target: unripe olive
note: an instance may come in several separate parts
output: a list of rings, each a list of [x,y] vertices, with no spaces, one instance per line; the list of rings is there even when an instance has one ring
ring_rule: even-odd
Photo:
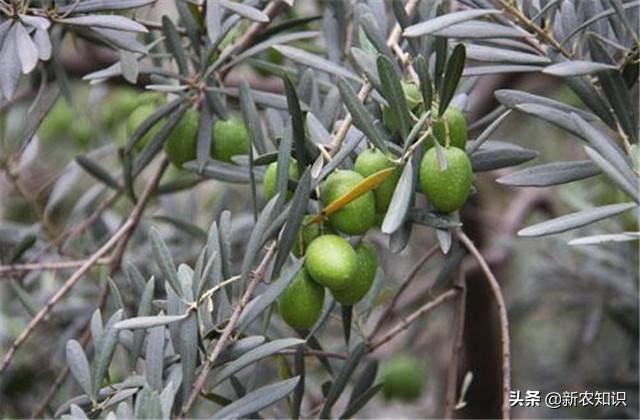
[[[420,184],[422,190],[429,200],[432,205],[439,211],[448,213],[459,209],[465,202],[470,192],[472,183],[472,169],[471,164],[465,152],[459,148],[451,147],[442,150],[446,163],[446,169],[442,170],[441,169],[438,161],[436,147],[429,149],[424,155],[420,167]]]
[[[278,308],[280,314],[287,324],[293,328],[302,330],[311,328],[316,322],[320,316],[322,311],[325,293],[325,288],[312,280],[308,274],[306,269],[302,268],[282,294],[278,301]]]
[[[320,236],[313,240],[308,247],[305,256],[305,266],[310,276],[318,283],[333,290],[338,290],[347,286],[357,269],[358,258],[356,253],[347,240],[339,236],[330,234]]]
[[[277,162],[273,162],[268,165],[264,175],[263,184],[263,193],[265,200],[269,200],[276,195],[278,186],[277,185]],[[291,159],[289,164],[288,173],[288,179],[295,181],[299,180],[299,175],[297,163],[294,159]],[[287,189],[286,199],[288,200],[293,195],[293,191]]]
[[[191,108],[187,110],[173,129],[164,144],[164,149],[170,160],[176,167],[181,168],[184,163],[196,159],[197,137],[199,118],[198,110]]]
[[[156,105],[149,103],[138,106],[131,112],[127,121],[127,135],[123,145],[126,144],[127,140],[140,125],[152,114],[156,111]],[[135,145],[134,149],[138,151],[142,150],[149,140],[161,129],[162,125],[161,123],[157,123],[151,127]]]
[[[45,142],[65,136],[68,132],[69,127],[73,124],[75,116],[72,108],[63,100],[59,100],[51,109],[42,122],[38,130],[39,138]]]
[[[233,115],[226,120],[218,120],[214,123],[213,132],[213,145],[211,155],[214,159],[232,163],[232,157],[236,155],[248,155],[250,144],[248,132],[243,120]]]
[[[357,259],[357,268],[348,285],[342,289],[336,290],[330,290],[336,301],[346,306],[350,306],[355,304],[361,300],[369,291],[374,281],[378,264],[377,257],[373,248],[365,243],[361,243],[356,249]]]
[[[435,119],[433,126],[433,132],[434,136],[431,136],[426,144],[428,148],[433,146],[433,137],[435,137],[441,145],[446,146],[446,133],[447,128],[446,125],[448,125],[449,137],[449,145],[464,150],[467,142],[467,125],[464,115],[455,107],[449,106],[444,115],[443,118],[437,118],[437,110],[435,107],[432,111]]]
[[[373,192],[369,191],[347,204],[336,212],[329,216],[329,221],[333,227],[342,232],[351,235],[362,235],[375,223],[375,198]],[[320,190],[322,203],[325,207],[348,192],[356,185],[364,179],[359,173],[349,170],[337,170],[327,178],[322,185]]]
[[[298,257],[302,256],[310,243],[319,236],[321,235],[322,231],[320,223],[307,224],[315,217],[311,215],[306,215],[303,219],[302,226],[299,231],[293,246],[292,249],[293,254]]]
[[[384,153],[377,149],[367,149],[359,154],[354,165],[354,170],[366,178],[371,175],[384,169],[396,167],[392,162]],[[401,173],[396,169],[392,174],[373,190],[375,198],[376,213],[384,213],[387,211]]]
[[[414,358],[407,356],[397,356],[384,362],[381,367],[379,376],[383,384],[382,389],[383,395],[387,400],[396,399],[407,402],[416,400],[421,394],[423,389],[424,368],[420,361]]]

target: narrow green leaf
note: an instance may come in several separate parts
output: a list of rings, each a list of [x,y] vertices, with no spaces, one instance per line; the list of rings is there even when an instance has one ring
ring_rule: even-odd
[[[454,49],[446,65],[443,77],[442,84],[439,94],[440,94],[439,115],[443,115],[455,93],[461,76],[463,71],[466,57],[465,48],[463,44],[458,44]]]
[[[543,69],[542,73],[560,76],[581,76],[608,70],[617,70],[615,66],[609,64],[596,62],[575,60],[573,61],[567,61],[554,64],[548,66]]]
[[[414,191],[414,179],[413,160],[408,160],[399,179],[395,189],[388,209],[382,224],[381,231],[387,234],[391,234],[400,228],[406,217]]]
[[[470,156],[470,161],[474,172],[479,172],[488,171],[518,165],[536,158],[540,154],[536,151],[524,148],[512,144],[494,141],[487,141],[484,147],[480,148]]]
[[[176,294],[181,297],[183,296],[176,271],[175,263],[173,261],[170,251],[165,243],[162,239],[157,229],[152,228],[150,233],[151,243],[151,248],[157,265],[161,272]]]
[[[425,108],[427,110],[431,109],[431,104],[433,96],[433,89],[431,83],[431,78],[430,78],[427,60],[420,54],[415,61],[415,68],[419,78],[420,86],[420,90]]]
[[[86,394],[92,398],[93,398],[91,373],[88,361],[84,351],[79,342],[75,340],[68,340],[66,346],[66,361],[73,376]]]
[[[257,22],[265,23],[270,21],[269,17],[261,11],[255,8],[248,5],[228,0],[219,0],[219,5],[250,20]]]
[[[97,398],[97,393],[100,388],[102,383],[105,378],[118,342],[119,331],[113,326],[122,319],[123,310],[118,310],[109,320],[106,325],[103,332],[103,336],[101,340],[101,350],[95,357],[92,375],[92,390],[94,399]]]
[[[301,269],[304,261],[303,259],[299,259],[286,269],[277,280],[272,282],[267,289],[252,302],[242,313],[237,324],[237,330],[241,332],[245,330],[248,326],[270,306],[275,302],[288,286]]]
[[[329,418],[331,413],[331,409],[341,395],[362,358],[367,352],[367,347],[364,342],[360,342],[353,350],[348,357],[330,389],[326,399],[326,401],[319,416],[321,418]]]
[[[151,314],[155,289],[155,279],[151,277],[144,288],[139,301],[137,313],[137,317],[149,316]],[[129,364],[131,370],[135,370],[137,359],[141,352],[146,332],[142,329],[135,331],[134,332],[133,344],[129,356]]]
[[[359,397],[352,401],[345,410],[340,416],[341,419],[353,418],[358,412],[361,409],[374,397],[381,388],[383,384],[377,384],[367,390],[358,396]]]
[[[236,373],[242,369],[260,360],[270,356],[284,349],[304,343],[304,340],[296,338],[285,338],[269,342],[247,352],[223,368],[215,377],[214,386],[219,384],[230,376]]]
[[[162,379],[163,376],[165,339],[165,330],[163,326],[159,326],[150,329],[148,336],[145,357],[145,377],[147,382],[151,388],[159,392],[162,391],[163,382]]]
[[[398,124],[402,138],[406,140],[412,125],[409,109],[402,86],[401,81],[392,61],[389,57],[382,55],[378,55],[377,62],[378,73],[383,91],[383,95],[389,104],[391,111],[394,115]]]
[[[167,48],[171,53],[175,59],[180,74],[184,76],[188,75],[188,64],[185,51],[181,43],[180,37],[173,23],[169,17],[165,15],[162,18],[162,22],[163,32],[166,38],[166,42]]]
[[[211,419],[239,418],[244,417],[250,414],[256,413],[282,399],[292,392],[298,384],[300,377],[296,377],[260,388],[250,393],[219,410]]]
[[[283,79],[289,112],[291,117],[292,133],[295,146],[296,159],[299,173],[302,173],[307,163],[307,158],[305,150],[305,119],[301,109],[297,94],[294,86],[290,79],[285,75]],[[283,169],[288,173],[288,166]]]
[[[162,119],[176,109],[181,104],[181,99],[175,99],[163,105],[156,110],[141,124],[135,129],[129,138],[126,146],[125,147],[125,153],[129,154],[133,148],[144,135]]]
[[[587,225],[622,213],[637,207],[637,203],[621,203],[610,205],[597,207],[569,214],[534,225],[523,229],[518,232],[518,236],[529,237],[536,237],[549,235],[563,232]]]
[[[585,146],[585,151],[590,158],[603,172],[607,174],[610,179],[623,191],[632,199],[640,204],[640,190],[638,180],[640,179],[636,179],[635,182],[629,182],[619,169],[597,152],[589,147]]]
[[[361,103],[352,87],[343,78],[339,78],[337,83],[342,98],[353,119],[354,124],[368,139],[372,144],[383,152],[388,153],[388,149],[382,135],[379,130],[375,127],[373,117],[362,103]]]
[[[128,329],[132,330],[137,329],[146,329],[166,325],[186,319],[188,315],[188,313],[180,315],[169,315],[147,316],[142,316],[131,318],[119,322],[113,327],[116,329]]]
[[[501,12],[497,10],[467,10],[463,11],[450,13],[410,26],[404,30],[404,37],[417,37],[429,34],[456,24],[481,17],[486,15],[495,14],[500,14]]]
[[[278,45],[271,47],[286,57],[297,63],[317,69],[327,73],[361,82],[363,82],[357,75],[343,67],[319,56],[307,52],[298,48],[282,45]]]
[[[83,169],[93,177],[107,186],[117,191],[121,189],[121,187],[116,179],[111,176],[108,171],[98,164],[86,156],[78,155],[75,160]]]
[[[297,348],[294,360],[295,372],[300,379],[294,391],[292,406],[291,417],[297,420],[300,416],[305,387],[305,360],[304,345],[300,344]]]
[[[279,247],[274,266],[274,273],[278,273],[281,267],[284,265],[295,242],[299,231],[302,225],[303,218],[306,212],[309,199],[309,195],[311,188],[311,175],[310,168],[306,168],[299,181],[290,203],[290,208],[285,226],[280,238]]]
[[[575,181],[598,175],[602,172],[592,161],[586,160],[576,161],[557,162],[529,167],[522,170],[511,173],[498,179],[497,182],[505,185],[521,187],[543,187],[564,184]]]

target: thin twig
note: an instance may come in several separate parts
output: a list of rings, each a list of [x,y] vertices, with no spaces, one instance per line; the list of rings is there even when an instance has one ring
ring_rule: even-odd
[[[276,247],[276,242],[273,242],[255,271],[252,279],[244,293],[216,344],[212,352],[207,358],[202,367],[202,370],[195,383],[187,401],[183,405],[179,418],[184,418],[192,407],[204,386],[208,376],[215,362],[227,343],[237,323],[244,308],[248,303],[252,296],[253,292],[264,276],[269,262],[275,253]]]
[[[497,306],[500,323],[502,356],[502,379],[503,391],[501,411],[503,420],[510,418],[509,405],[509,396],[511,388],[510,381],[510,344],[508,318],[506,307],[499,284],[481,253],[468,237],[462,230],[458,229],[456,235],[475,258],[479,264],[488,282]]]
[[[458,292],[457,290],[452,288],[441,294],[432,300],[428,302],[405,318],[382,338],[376,342],[370,345],[370,351],[374,351],[381,346],[385,344],[410,326],[415,321],[423,315],[437,307],[448,300],[454,297]]]
[[[436,244],[428,250],[420,260],[415,263],[409,274],[397,291],[391,301],[386,307],[372,331],[369,338],[370,341],[378,333],[385,322],[389,319],[392,312],[397,302],[402,294],[416,277],[422,266],[439,250],[439,245]]]
[[[57,261],[34,263],[23,263],[0,266],[0,274],[20,272],[52,270],[61,270],[75,268],[82,266],[87,260],[83,259],[84,260],[61,261]],[[95,263],[95,265],[105,265],[110,263],[111,259],[109,258],[100,258]]]
[[[0,376],[7,368],[13,359],[18,348],[25,342],[35,329],[46,317],[53,308],[83,277],[96,263],[100,259],[116,245],[130,230],[134,229],[153,191],[157,186],[162,175],[168,164],[168,159],[164,157],[159,169],[150,180],[146,186],[137,205],[124,223],[112,237],[77,269],[65,283],[47,302],[15,340],[5,356],[0,367]]]
[[[457,400],[456,396],[457,390],[457,382],[460,359],[463,348],[463,337],[465,320],[466,298],[466,284],[464,272],[460,269],[456,278],[455,285],[460,291],[455,306],[455,334],[452,341],[451,359],[448,366],[447,385],[445,403],[444,418],[449,419],[453,418],[453,412],[455,408]]]

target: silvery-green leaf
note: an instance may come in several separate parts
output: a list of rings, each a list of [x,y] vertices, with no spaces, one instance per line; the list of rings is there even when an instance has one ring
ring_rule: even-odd
[[[481,147],[470,156],[472,167],[474,172],[488,171],[516,165],[523,163],[536,158],[540,154],[536,151],[507,143],[491,141],[486,141],[485,147]]]
[[[182,290],[177,277],[175,264],[172,257],[169,249],[161,237],[157,229],[152,228],[150,233],[151,247],[157,265],[163,275],[165,280],[169,283],[178,296],[183,296]]]
[[[304,343],[305,340],[297,338],[284,338],[269,342],[247,352],[226,366],[219,372],[215,376],[214,384],[219,384],[231,375],[252,364],[259,360],[272,355],[284,349]]]
[[[483,65],[481,66],[476,66],[466,67],[463,72],[463,76],[467,77],[487,75],[496,74],[511,73],[532,72],[538,72],[543,68],[539,66],[529,65]]]
[[[237,323],[237,330],[242,331],[267,309],[272,304],[273,304],[289,285],[300,270],[305,259],[299,259],[283,271],[277,280],[272,282],[266,290],[260,295],[254,299],[254,302],[243,311]]]
[[[101,341],[101,348],[99,353],[95,356],[92,374],[92,387],[93,397],[95,398],[106,375],[118,342],[119,330],[113,327],[122,318],[123,310],[118,310],[106,323]]]
[[[174,385],[173,380],[169,380],[168,384],[162,391],[160,395],[160,399],[163,416],[166,419],[170,419],[173,406],[177,389],[178,389],[179,385]]]
[[[147,54],[147,49],[141,42],[137,40],[134,34],[117,30],[103,28],[91,27],[90,31],[97,34],[98,38],[104,41],[108,44],[116,48],[133,53],[142,54]],[[140,72],[145,72],[144,66],[140,66]],[[162,71],[161,69],[157,69],[158,71]],[[147,65],[147,72],[149,69]]]
[[[305,121],[305,126],[306,130],[309,135],[310,139],[316,144],[321,145],[326,145],[330,144],[331,140],[331,134],[327,130],[321,121],[312,113],[307,113]]]
[[[187,313],[180,315],[168,315],[146,316],[142,316],[131,318],[119,322],[113,326],[117,329],[146,329],[166,325],[186,319],[188,315]]]
[[[207,32],[209,39],[213,44],[220,34],[223,14],[218,0],[206,0],[206,4],[205,8],[206,12],[205,17],[205,21]]]
[[[345,79],[339,77],[338,84],[339,91],[346,107],[352,116],[354,125],[364,134],[371,143],[386,154],[388,150],[382,134],[377,128],[374,123],[373,117],[364,105],[359,100],[356,93]]]
[[[571,32],[567,34],[562,42],[564,44],[566,43],[576,34],[587,28],[593,24],[606,17],[617,12],[614,8],[609,8],[590,17],[574,28]],[[623,7],[624,10],[640,6],[640,1],[631,1],[624,4]]]
[[[371,82],[374,87],[381,87],[381,82],[379,76],[375,58],[374,56],[370,54],[359,48],[354,47],[350,49],[354,62],[366,76],[369,81]]]
[[[271,37],[257,44],[252,46],[236,56],[235,56],[227,63],[220,68],[222,70],[230,68],[246,59],[256,55],[265,50],[275,45],[280,45],[295,41],[316,37],[320,33],[317,31],[303,31],[288,33]]]
[[[211,419],[239,418],[246,416],[257,412],[262,409],[267,407],[284,398],[296,388],[300,378],[296,377],[289,379],[270,385],[265,386],[250,393],[219,410]]]
[[[78,406],[74,404],[73,403],[70,407],[70,411],[71,415],[70,418],[74,420],[81,420],[85,419],[89,420],[85,412]]]
[[[71,11],[73,14],[97,12],[100,11],[108,11],[138,8],[152,4],[158,0],[84,0],[86,1],[74,2],[67,5],[61,6],[58,8],[58,12],[62,15]]]
[[[413,160],[409,159],[402,171],[401,175],[396,186],[388,209],[382,224],[381,231],[387,234],[392,234],[401,226],[404,221],[411,202],[411,199],[414,193],[414,186],[413,182],[414,178],[413,164]]]
[[[152,276],[145,286],[139,300],[137,313],[137,317],[149,316],[151,314],[153,301],[153,297],[155,290],[155,280]],[[129,363],[132,370],[134,371],[137,360],[142,348],[146,331],[141,329],[134,332],[134,337],[132,347],[129,355],[130,359]]]
[[[258,153],[266,153],[267,149],[258,112],[249,86],[247,80],[243,80],[240,87],[240,102],[242,113],[250,135],[251,143],[256,149]]]
[[[218,0],[219,4],[223,7],[248,19],[253,21],[265,23],[270,21],[269,17],[263,12],[253,7],[241,3],[228,0]]]
[[[525,103],[514,106],[516,109],[526,114],[535,116],[541,119],[565,130],[571,133],[579,136],[578,128],[576,126],[575,122],[571,120],[571,115],[559,109],[542,105],[531,103]]]
[[[281,54],[295,62],[338,76],[358,81],[362,80],[355,74],[349,70],[328,60],[316,55],[297,48],[283,45],[277,45],[272,47]]]
[[[357,6],[359,14],[361,28],[363,29],[367,37],[376,49],[378,53],[382,54],[389,58],[393,57],[390,49],[387,45],[385,37],[369,7],[363,3],[359,3]]]
[[[279,194],[276,194],[264,207],[255,224],[248,240],[243,260],[241,266],[241,278],[242,283],[246,282],[253,265],[262,246],[265,232],[275,217],[274,210],[279,200]]]
[[[532,35],[523,30],[492,22],[476,20],[471,20],[461,23],[452,25],[442,29],[433,32],[432,35],[460,39],[475,39],[498,38],[525,38]]]
[[[586,160],[581,161],[577,161],[557,162],[535,166],[511,173],[498,179],[497,182],[506,185],[522,187],[543,187],[564,184],[575,181],[598,175],[602,172],[592,161]]]
[[[436,237],[441,250],[443,254],[447,255],[451,249],[452,243],[452,236],[451,231],[448,230],[436,229]]]
[[[473,154],[480,146],[486,142],[489,138],[501,124],[510,114],[512,110],[506,110],[497,118],[472,142],[468,143],[465,149],[468,155]]]
[[[593,115],[580,109],[552,99],[517,90],[505,89],[500,89],[495,92],[496,99],[502,104],[510,108],[514,108],[518,105],[532,103],[530,104],[542,105],[560,110],[568,113],[573,112],[579,115],[588,121],[592,121],[596,119]]]
[[[66,345],[66,357],[67,363],[72,374],[87,396],[93,396],[92,387],[91,372],[87,358],[83,349],[79,342],[75,340],[69,340]]]
[[[412,25],[406,28],[402,34],[406,37],[418,37],[432,33],[448,27],[452,25],[478,18],[482,16],[493,14],[500,14],[501,12],[497,10],[467,10],[463,11],[450,13]]]
[[[110,29],[133,32],[147,33],[149,31],[141,24],[123,16],[113,15],[86,15],[84,16],[71,17],[57,20],[59,23],[73,25],[85,26]]]
[[[595,162],[598,167],[622,190],[632,199],[640,204],[640,190],[638,182],[640,179],[636,178],[634,182],[630,182],[624,175],[620,169],[614,166],[613,163],[606,159],[592,148],[585,146],[585,151],[592,161]]]
[[[568,242],[569,245],[577,246],[590,245],[597,245],[609,243],[614,242],[622,242],[635,241],[640,240],[640,233],[636,232],[623,232],[625,233],[613,234],[606,234],[587,236],[574,239]]]
[[[258,104],[270,108],[274,108],[282,110],[288,110],[286,97],[283,95],[260,91],[256,89],[252,89],[252,96],[256,104]],[[212,92],[220,93],[234,97],[239,97],[239,89],[235,88],[226,88],[213,87],[209,88]],[[308,104],[301,103],[301,108],[304,112],[309,110]]]
[[[163,363],[164,359],[165,331],[163,325],[149,329],[145,357],[145,376],[147,382],[151,388],[160,391],[162,390]]]
[[[594,223],[601,220],[617,215],[637,207],[636,203],[622,203],[597,207],[569,214],[528,227],[523,229],[518,232],[518,236],[533,237],[544,236],[563,232]]]
[[[238,358],[247,352],[256,348],[264,343],[266,339],[265,337],[256,335],[243,338],[229,345],[221,353],[215,365],[222,365]]]
[[[48,32],[46,30],[38,29],[34,32],[33,39],[38,51],[38,58],[43,61],[48,61],[51,57],[52,51],[52,47]]]
[[[555,64],[546,67],[541,71],[544,73],[559,76],[569,76],[586,75],[606,70],[617,70],[615,66],[609,64],[587,61],[573,60],[575,61],[567,61]]]
[[[532,65],[539,64],[548,64],[551,62],[549,58],[544,56],[526,53],[518,51],[503,49],[494,47],[471,44],[467,48],[467,57],[474,60],[486,62],[494,62],[503,64],[508,63]]]
[[[185,106],[178,106],[178,108],[173,112],[162,126],[144,146],[141,152],[137,156],[132,169],[132,176],[137,176],[150,163],[153,158],[161,149],[163,145],[178,123],[187,110]]]
[[[247,168],[240,167],[240,166],[217,160],[209,159],[206,163],[202,171],[201,175],[205,177],[231,183],[250,183],[250,177]],[[198,170],[196,161],[184,163],[184,168],[194,172]],[[262,178],[261,173],[256,173],[256,178],[261,181]]]
[[[120,55],[120,60],[123,77],[131,84],[136,84],[138,79],[139,71],[139,64],[136,55],[131,52],[125,50],[121,50]]]
[[[18,57],[21,64],[21,69],[23,74],[28,74],[34,69],[38,62],[38,49],[25,28],[22,24],[17,23],[13,25],[13,39],[15,43],[14,48],[16,48]]]
[[[585,139],[601,156],[607,160],[610,165],[616,169],[624,178],[629,185],[638,185],[638,177],[633,170],[627,157],[617,144],[610,138],[606,136],[598,129],[585,121],[573,113],[570,117],[571,121],[577,126],[577,135]]]
[[[362,358],[367,352],[367,347],[364,342],[360,342],[350,353],[342,368],[336,377],[332,385],[326,398],[326,401],[319,416],[321,418],[329,418],[330,416],[332,407],[341,395]]]
[[[20,60],[18,56],[18,52],[15,47],[16,43],[16,33],[14,29],[9,29],[7,34],[4,38],[4,42],[0,44],[2,47],[0,50],[0,91],[6,99],[11,99],[17,90],[21,76],[21,67]]]
[[[103,325],[101,313],[100,309],[96,309],[92,315],[90,322],[90,327],[92,342],[93,347],[95,352],[99,352],[101,348],[101,342],[103,330]]]
[[[420,208],[412,208],[408,214],[408,218],[411,222],[439,229],[448,229],[462,226],[461,222],[450,216],[433,212]]]

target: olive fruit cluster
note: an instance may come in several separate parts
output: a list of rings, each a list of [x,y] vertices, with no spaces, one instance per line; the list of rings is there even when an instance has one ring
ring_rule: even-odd
[[[249,153],[250,142],[247,129],[242,119],[236,116],[232,116],[225,120],[216,120],[213,125],[210,155],[213,159],[232,163],[232,157],[238,155],[245,155]],[[164,144],[164,149],[170,161],[178,168],[182,168],[183,164],[196,159],[198,124],[199,126],[199,115],[196,109],[190,107],[184,114],[173,129]],[[129,135],[156,110],[155,104],[144,104],[135,109],[130,115],[127,126]],[[135,146],[139,150],[161,129],[160,122],[151,128]]]
[[[357,303],[367,294],[373,282],[377,268],[377,257],[372,247],[363,242],[354,249],[347,240],[340,236],[333,234],[323,234],[312,239],[306,248],[305,257],[305,264],[281,296],[278,303],[279,311],[282,317],[291,327],[302,330],[311,328],[319,318],[321,314],[325,293],[325,288],[329,289],[335,300],[346,306],[351,306]],[[314,234],[307,231],[307,239]]]

